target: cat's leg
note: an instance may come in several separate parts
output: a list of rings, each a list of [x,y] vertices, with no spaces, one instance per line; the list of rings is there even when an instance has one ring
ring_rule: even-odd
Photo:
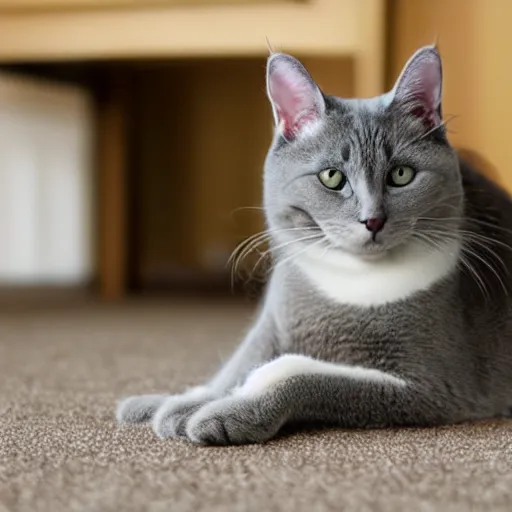
[[[152,421],[155,432],[161,437],[166,437],[183,434],[186,421],[188,417],[206,403],[223,396],[233,388],[243,382],[250,371],[255,367],[271,359],[275,354],[275,335],[273,320],[267,308],[263,308],[255,324],[239,347],[228,361],[212,379],[204,385],[192,388],[184,393],[176,395],[142,395],[126,398],[119,403],[116,416],[119,423],[134,423]]]
[[[155,432],[161,439],[173,436],[184,436],[187,422],[190,417],[208,403],[225,395],[236,387],[242,384],[251,370],[274,357],[276,348],[276,337],[273,320],[268,310],[264,309],[261,313],[259,318],[242,343],[228,361],[213,378],[210,382],[201,387],[201,391],[193,396],[186,394],[176,397],[169,397],[156,412],[152,424]]]
[[[186,435],[192,442],[207,444],[238,444],[265,441],[275,436],[282,426],[289,423],[318,422],[350,428],[379,427],[395,425],[425,425],[445,422],[443,400],[439,395],[418,391],[417,386],[398,377],[378,370],[323,362],[299,355],[284,355],[255,370],[249,375],[244,385],[230,395],[207,404],[190,417],[186,427]]]
[[[116,418],[119,423],[143,423],[151,420],[153,417],[157,409],[164,403],[168,396],[164,394],[147,394],[133,396],[123,399],[118,403],[116,411]]]

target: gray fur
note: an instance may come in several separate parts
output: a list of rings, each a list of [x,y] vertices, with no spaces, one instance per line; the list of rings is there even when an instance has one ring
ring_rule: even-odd
[[[411,115],[418,101],[415,70],[424,64],[441,63],[436,49],[429,47],[417,52],[390,93],[373,100],[345,100],[325,95],[322,109],[314,102],[309,115],[322,115],[322,125],[314,135],[284,137],[278,127],[265,163],[264,205],[273,245],[275,264],[257,321],[234,356],[205,387],[164,401],[160,395],[133,397],[119,404],[118,421],[131,423],[151,420],[159,437],[184,436],[195,442],[207,444],[234,444],[265,441],[275,436],[284,425],[316,423],[353,428],[417,425],[430,426],[502,415],[512,407],[512,337],[510,292],[512,261],[512,204],[507,194],[468,167],[449,145],[443,125],[429,126],[421,116]],[[463,239],[459,266],[443,279],[403,300],[367,307],[336,303],[312,286],[294,262],[294,255],[315,241],[328,250],[339,250],[364,259],[379,258],[414,239],[425,241],[425,250],[445,239]],[[251,394],[237,392],[253,369],[274,360],[292,364],[289,354],[302,354],[321,361],[375,369],[404,380],[406,386],[330,374],[307,373],[282,379],[261,393]],[[386,176],[391,166],[407,164],[419,172],[407,188],[386,187]],[[316,173],[330,166],[342,170],[348,178],[347,187],[338,192],[328,190],[320,184]],[[382,234],[372,243],[360,224],[362,219],[382,215],[388,219]],[[270,58],[269,70],[281,58],[301,73],[307,73],[292,57],[277,55]],[[430,120],[440,120],[441,104],[434,96]],[[323,239],[298,240],[311,234],[321,230]],[[273,104],[277,124],[280,115]],[[307,74],[306,83],[316,87]]]

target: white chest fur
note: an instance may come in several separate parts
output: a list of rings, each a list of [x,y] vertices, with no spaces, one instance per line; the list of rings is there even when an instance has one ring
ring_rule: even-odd
[[[332,250],[326,253],[323,249],[311,248],[295,260],[296,264],[314,286],[323,294],[338,303],[370,307],[397,301],[406,298],[419,291],[427,289],[450,273],[457,264],[461,244],[457,241],[452,241],[437,249],[429,249],[423,244],[413,244],[381,259],[373,261],[362,260],[353,256]]]

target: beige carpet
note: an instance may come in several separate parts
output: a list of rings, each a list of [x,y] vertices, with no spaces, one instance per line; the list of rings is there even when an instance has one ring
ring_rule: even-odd
[[[499,421],[437,429],[352,432],[334,430],[296,435],[259,446],[220,448],[197,447],[180,440],[160,441],[145,427],[118,428],[112,420],[115,400],[121,395],[162,390],[177,391],[207,375],[230,350],[246,326],[251,313],[249,307],[212,299],[209,303],[149,301],[106,306],[74,300],[57,305],[50,301],[42,305],[1,305],[0,326],[0,511],[67,511],[169,511],[176,512],[257,511],[410,511],[512,511],[512,422]]]

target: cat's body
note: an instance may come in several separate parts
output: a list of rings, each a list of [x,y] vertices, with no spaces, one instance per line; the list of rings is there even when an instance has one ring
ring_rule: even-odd
[[[405,299],[368,307],[337,302],[316,289],[306,275],[292,266],[278,267],[271,284],[281,289],[271,314],[279,320],[281,333],[276,352],[304,354],[320,360],[373,368],[398,376],[430,390],[432,401],[446,401],[446,421],[493,416],[512,408],[512,316],[511,293],[512,277],[503,267],[512,268],[512,204],[506,195],[462,163],[468,213],[486,224],[468,222],[467,229],[475,233],[491,233],[495,243],[486,242],[503,264],[482,250],[480,254],[493,269],[475,257],[469,262],[484,283],[479,283],[468,268],[459,264],[450,275]],[[386,291],[377,289],[364,291],[380,298]],[[461,412],[448,410],[458,402]],[[499,228],[492,228],[490,222],[499,222]],[[490,198],[493,205],[481,208]],[[358,279],[363,287],[366,278]],[[413,423],[421,422],[418,414]]]
[[[435,425],[507,414],[512,404],[512,203],[506,194],[459,160],[447,140],[441,121],[441,72],[438,51],[429,47],[414,54],[392,92],[372,100],[342,100],[323,95],[297,60],[278,54],[270,58],[268,81],[277,129],[265,166],[265,208],[275,263],[258,319],[233,357],[208,384],[177,396],[151,395],[130,398],[119,404],[118,419],[123,422],[150,421],[160,437],[180,435],[201,443],[240,443],[269,440],[284,424],[316,422],[357,428],[402,425]]]

